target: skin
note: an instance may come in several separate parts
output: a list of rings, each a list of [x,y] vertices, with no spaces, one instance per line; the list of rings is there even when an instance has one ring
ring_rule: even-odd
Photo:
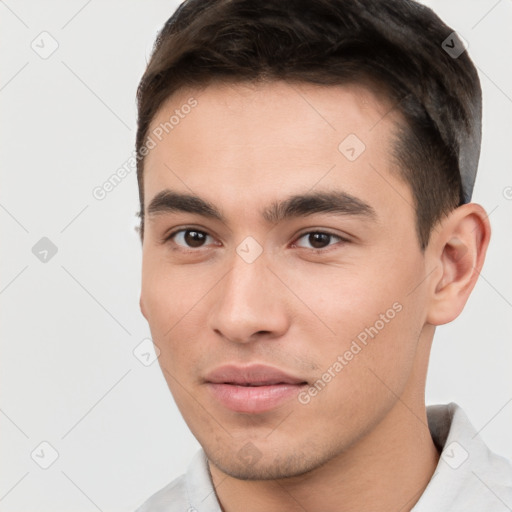
[[[171,392],[187,424],[205,450],[218,499],[224,511],[382,511],[411,510],[428,483],[440,458],[427,427],[424,392],[429,353],[435,326],[452,321],[462,311],[482,267],[491,231],[484,209],[473,203],[458,208],[439,222],[425,251],[421,251],[416,233],[411,187],[400,178],[390,155],[394,128],[402,120],[382,96],[360,85],[326,86],[272,82],[263,84],[213,84],[202,90],[180,90],[160,108],[149,132],[193,96],[199,103],[146,157],[144,178],[145,208],[156,194],[166,189],[198,195],[214,204],[226,216],[226,223],[183,212],[146,214],[140,306],[160,353],[159,362]],[[224,363],[246,364],[254,362],[272,365],[313,384],[350,348],[352,342],[397,302],[402,308],[306,405],[295,398],[266,413],[241,415],[214,401],[202,381],[207,372]],[[336,189],[351,194],[374,208],[375,217],[319,213],[269,224],[259,213],[272,202],[296,193]],[[367,148],[355,161],[349,161],[337,148],[348,134],[356,134]],[[163,243],[166,234],[186,226],[208,234],[201,247],[188,247],[183,233]],[[262,253],[253,263],[246,263],[235,249],[249,235],[261,245]],[[323,248],[314,249],[309,232],[331,232]],[[249,441],[254,458],[243,458]]]

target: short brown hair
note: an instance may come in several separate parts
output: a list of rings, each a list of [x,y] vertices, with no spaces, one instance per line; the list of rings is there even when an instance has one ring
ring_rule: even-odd
[[[449,37],[458,45],[462,44],[453,31],[430,9],[410,0],[185,0],[158,34],[149,63],[138,87],[137,174],[140,200],[141,238],[144,231],[143,147],[151,121],[164,102],[179,89],[187,87],[204,87],[219,81],[235,82],[267,80],[283,80],[328,85],[335,85],[353,82],[378,83],[405,119],[397,134],[392,154],[398,164],[401,176],[410,184],[415,202],[417,232],[421,248],[427,246],[433,226],[441,217],[462,204],[470,201],[480,150],[481,128],[481,89],[476,69],[465,51],[454,58],[441,45]]]

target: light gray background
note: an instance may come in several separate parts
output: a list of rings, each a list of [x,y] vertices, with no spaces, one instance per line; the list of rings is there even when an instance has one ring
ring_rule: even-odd
[[[132,2],[110,1],[26,1],[0,0],[0,32],[2,39],[0,94],[2,118],[0,138],[1,179],[0,198],[1,245],[0,282],[1,369],[0,424],[1,434],[0,511],[130,511],[184,470],[198,445],[179,415],[157,363],[145,367],[132,352],[150,333],[138,307],[141,255],[140,243],[134,230],[138,196],[134,171],[101,202],[93,197],[92,190],[123,165],[133,152],[136,126],[135,91],[158,30],[174,10],[178,2],[157,0]],[[438,329],[433,350],[427,389],[427,403],[456,402],[462,405],[491,449],[512,458],[512,394],[511,349],[512,287],[510,265],[512,258],[512,140],[512,73],[511,0],[437,1],[429,3],[441,17],[468,41],[470,54],[479,69],[484,95],[484,133],[480,170],[473,199],[488,210],[494,234],[482,276],[463,314],[452,324]],[[40,238],[47,237],[59,248],[57,254],[44,264],[31,251]],[[60,46],[45,60],[31,48],[32,41],[47,52],[53,41],[40,33],[46,30]],[[52,452],[40,442],[51,443],[59,457],[47,470],[38,466],[51,461]]]

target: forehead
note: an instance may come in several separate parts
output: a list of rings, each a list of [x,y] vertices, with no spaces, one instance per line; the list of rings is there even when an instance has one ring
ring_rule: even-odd
[[[260,84],[214,84],[202,89],[181,90],[164,103],[151,123],[148,133],[157,143],[146,157],[144,181],[146,203],[164,188],[192,191],[220,203],[233,203],[236,199],[248,206],[264,197],[303,192],[316,186],[323,188],[337,187],[370,203],[373,195],[382,193],[384,180],[396,180],[391,152],[391,146],[396,123],[401,121],[399,114],[387,98],[374,89],[358,84],[327,86],[277,81]],[[400,188],[404,183],[393,184]],[[161,140],[154,136],[156,130]],[[186,105],[196,104],[192,109]]]
[[[176,142],[181,142],[179,133],[185,130],[177,125],[186,118],[189,129],[184,135],[193,129],[203,142],[215,141],[227,135],[232,139],[236,134],[245,141],[257,134],[262,141],[264,133],[270,136],[278,131],[282,140],[301,134],[301,128],[308,128],[311,135],[320,134],[328,129],[341,135],[348,129],[359,130],[359,135],[369,140],[389,130],[394,123],[403,121],[400,114],[386,94],[374,82],[358,83],[330,86],[280,81],[270,81],[261,83],[215,83],[200,89],[181,89],[164,101],[151,122],[148,134],[171,121],[172,125],[163,136],[172,134]],[[191,110],[188,106],[193,98],[198,104]],[[233,127],[245,129],[235,133]],[[207,124],[211,130],[202,130]],[[180,114],[179,119],[175,115],[172,121],[173,114]],[[368,132],[374,132],[371,137]]]

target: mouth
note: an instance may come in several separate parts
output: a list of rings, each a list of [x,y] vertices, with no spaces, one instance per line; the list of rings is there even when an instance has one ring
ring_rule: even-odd
[[[253,364],[248,366],[225,365],[215,369],[206,376],[204,382],[217,403],[226,408],[239,413],[254,414],[270,411],[297,396],[303,387],[308,385],[307,381],[276,368],[270,366]]]
[[[248,383],[228,382],[222,382],[222,384],[226,384],[231,385],[249,387],[257,387],[268,386],[283,385],[288,384],[290,383],[284,382],[275,382],[255,383]]]

